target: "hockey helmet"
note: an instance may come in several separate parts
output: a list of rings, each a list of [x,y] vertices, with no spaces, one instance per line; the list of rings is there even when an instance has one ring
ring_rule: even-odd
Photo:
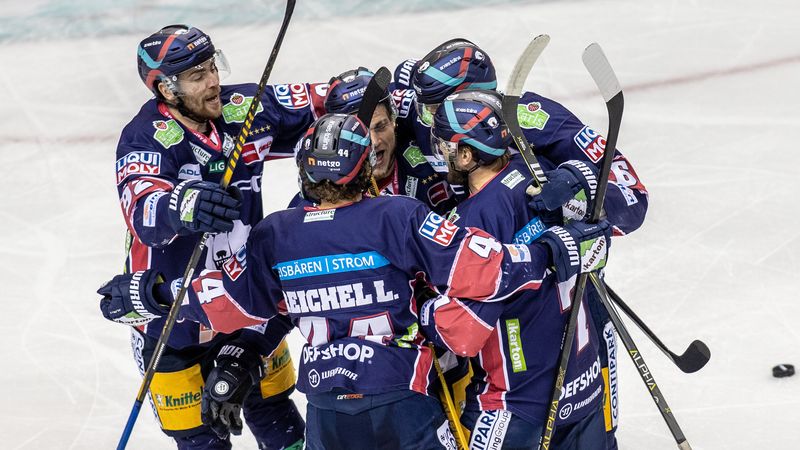
[[[197,28],[178,24],[167,26],[141,41],[137,49],[137,59],[139,74],[143,82],[156,96],[160,96],[157,86],[159,82],[166,82],[172,91],[177,95],[181,93],[178,83],[178,75],[187,70],[198,66],[210,59],[214,58],[215,69],[220,72],[220,79],[229,72],[229,67],[222,51],[215,48],[209,36]]]
[[[431,127],[431,147],[435,155],[445,161],[445,154],[454,155],[459,144],[465,144],[477,149],[477,159],[484,164],[490,163],[507,152],[512,139],[502,116],[502,96],[498,92],[489,90],[465,90],[449,96],[440,104],[433,116],[433,123]]]
[[[355,115],[335,114],[325,114],[314,123],[299,142],[297,160],[304,170],[310,182],[317,183],[327,179],[338,185],[346,185],[353,181],[365,162],[369,157],[369,164],[374,165],[375,161],[375,156],[371,146],[369,130]]]
[[[488,55],[475,44],[465,39],[458,38],[450,40],[438,46],[418,62],[412,76],[412,82],[417,98],[417,112],[421,120],[426,124],[430,125],[430,116],[435,110],[437,105],[443,101],[450,94],[466,89],[497,89],[497,80],[494,67]]]

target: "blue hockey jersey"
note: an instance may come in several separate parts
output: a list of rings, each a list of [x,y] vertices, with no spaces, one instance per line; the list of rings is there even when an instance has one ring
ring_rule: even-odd
[[[526,138],[533,146],[538,159],[543,158],[557,165],[568,160],[579,160],[592,165],[599,172],[606,141],[602,135],[581,121],[565,107],[557,102],[532,92],[526,92],[521,97],[518,107],[518,118],[520,126]],[[636,173],[633,166],[617,148],[615,152],[604,207],[616,235],[623,235],[633,231],[640,227],[644,220],[648,205],[648,192]],[[412,133],[422,152],[436,170],[443,172],[447,171],[446,163],[436,159],[430,147],[430,127],[424,124],[418,117],[413,105],[406,116],[401,116],[399,128],[403,132]],[[457,194],[461,194],[460,187],[453,186]]]
[[[467,410],[507,410],[532,424],[539,425],[545,421],[555,379],[563,331],[569,316],[571,300],[570,292],[576,281],[557,283],[554,273],[548,272],[538,290],[522,292],[502,302],[477,302],[452,298],[440,298],[434,305],[433,319],[423,324],[423,332],[440,345],[457,352],[465,352],[471,356],[474,375],[467,391]],[[533,242],[546,228],[528,208],[525,190],[531,179],[531,175],[520,155],[514,155],[506,166],[480,190],[458,205],[449,218],[457,225],[484,229],[503,242],[526,244]],[[566,374],[564,394],[559,404],[557,425],[575,422],[597,411],[602,398],[602,381],[598,351],[598,334],[587,313],[587,300],[583,299],[573,348]],[[544,169],[552,165],[547,161],[541,160]]]
[[[175,185],[188,178],[220,182],[228,158],[257,88],[255,84],[221,86],[222,116],[211,122],[211,131],[207,136],[185,127],[171,115],[167,107],[153,99],[145,103],[137,115],[123,129],[116,151],[116,173],[118,193],[128,232],[126,270],[130,272],[147,269],[157,269],[169,279],[181,278],[200,235],[176,236],[168,222],[167,212],[170,193]],[[268,85],[253,123],[248,141],[244,146],[230,184],[239,188],[243,196],[241,215],[232,232],[211,236],[200,262],[203,268],[221,269],[245,242],[252,226],[263,217],[261,194],[261,180],[264,160],[292,157],[294,144],[316,117],[315,108],[323,103],[314,84]],[[176,323],[167,344],[176,349],[207,342],[213,338],[215,332],[199,324],[187,321]],[[165,319],[161,318],[139,328],[154,338],[159,337]]]
[[[180,311],[184,316],[221,331],[230,331],[264,321],[280,313],[287,314],[306,339],[300,362],[298,389],[305,393],[322,393],[338,388],[364,394],[409,390],[429,394],[433,379],[433,355],[418,330],[418,318],[411,285],[418,273],[422,273],[442,292],[453,297],[481,300],[506,298],[520,289],[537,289],[550,262],[544,245],[503,245],[480,229],[458,227],[435,213],[417,200],[400,196],[381,196],[331,209],[295,208],[270,214],[254,228],[247,245],[236,254],[236,270],[205,270],[192,283],[188,303]]]

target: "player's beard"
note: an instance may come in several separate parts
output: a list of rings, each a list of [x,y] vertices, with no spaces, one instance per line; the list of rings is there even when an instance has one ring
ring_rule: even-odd
[[[202,95],[180,97],[177,107],[181,114],[199,123],[204,123],[204,122],[216,119],[222,115],[222,107],[220,95],[221,88],[218,86],[209,90],[209,92]]]
[[[468,171],[463,171],[450,169],[447,174],[447,181],[452,185],[458,185],[465,186],[468,181]]]

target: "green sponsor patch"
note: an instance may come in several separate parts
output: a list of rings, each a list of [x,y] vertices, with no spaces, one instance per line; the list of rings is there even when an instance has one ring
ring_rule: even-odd
[[[246,97],[239,93],[235,93],[231,95],[229,102],[224,105],[222,110],[223,118],[226,123],[243,123],[245,119],[254,97]],[[263,105],[259,103],[256,113],[257,114],[263,111]]]
[[[175,120],[171,119],[166,121],[160,120],[154,121],[153,124],[156,130],[153,137],[166,148],[168,148],[182,141],[184,134],[184,130]]]
[[[421,164],[428,163],[425,157],[422,153],[419,147],[413,145],[408,147],[403,154],[404,157],[413,168]]]
[[[219,160],[221,161],[217,161],[210,163],[209,168],[209,172],[212,173],[220,173],[224,171],[225,169],[225,161],[223,160]]]
[[[519,319],[506,319],[506,327],[513,373],[522,372],[527,370],[525,359],[522,346]]]
[[[533,102],[526,105],[519,104],[517,107],[518,120],[521,128],[530,129],[536,129],[543,130],[550,116],[547,112],[542,109],[540,102]]]
[[[397,345],[402,348],[412,348],[411,342],[412,344],[417,337],[419,325],[415,322],[407,328],[407,334],[394,339]]]

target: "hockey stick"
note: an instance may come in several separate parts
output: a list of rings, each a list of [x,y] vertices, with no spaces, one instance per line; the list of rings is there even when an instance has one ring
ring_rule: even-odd
[[[533,65],[550,41],[550,37],[544,34],[538,36],[531,41],[517,61],[515,65],[502,100],[502,106],[503,118],[516,145],[533,176],[533,190],[530,194],[535,195],[541,192],[541,185],[547,180],[536,158],[532,147],[525,137],[518,120],[518,109],[524,83]]]
[[[597,283],[596,286],[600,295],[601,301],[607,310],[614,326],[648,390],[659,411],[664,419],[680,450],[691,450],[691,447],[681,429],[677,421],[654,379],[653,375],[648,367],[612,303],[608,301],[608,294],[604,283]]]
[[[582,58],[585,65],[602,94],[607,106],[609,121],[609,126],[602,167],[599,178],[594,207],[589,222],[597,222],[600,217],[605,196],[615,147],[621,123],[624,101],[621,87],[611,67],[598,44],[592,44],[584,50]],[[588,277],[586,273],[581,273],[577,279],[571,305],[571,310],[568,323],[563,337],[556,380],[554,386],[547,418],[540,440],[540,448],[549,449],[553,433],[555,429],[555,420],[563,387],[565,375],[575,334],[580,307],[584,294],[586,283]]]
[[[391,72],[385,67],[381,67],[372,77],[366,88],[356,117],[367,127],[368,133],[374,111],[380,102],[388,93],[388,86],[391,81]],[[370,184],[371,182],[370,192],[373,197],[378,197],[380,193],[375,178],[370,176]]]
[[[703,368],[709,362],[711,355],[710,350],[705,343],[699,340],[694,340],[680,356],[671,351],[654,333],[631,309],[613,289],[609,286],[594,273],[591,273],[590,278],[595,287],[600,291],[599,284],[603,284],[608,294],[607,300],[609,300],[621,309],[668,358],[684,373],[693,373]]]
[[[540,175],[533,170],[540,169],[531,145],[527,141],[519,125],[517,115],[517,104],[520,98],[524,82],[533,64],[549,41],[548,36],[539,36],[532,41],[523,53],[514,68],[503,103],[503,115],[510,132],[519,150],[529,167],[536,182],[534,196],[541,188],[541,183],[546,182],[544,174]],[[615,327],[624,334],[623,341],[640,373],[641,377],[648,387],[666,422],[681,449],[689,450],[690,447],[652,377],[639,352],[610,302],[604,300],[603,305],[608,309]],[[612,297],[620,306],[645,332],[679,367],[686,372],[699,370],[708,360],[710,353],[704,343],[696,340],[683,355],[679,356],[669,351],[666,347],[616,294],[608,288]],[[604,79],[597,82],[598,86],[607,85],[614,89],[601,89],[608,106],[611,126],[611,102],[619,85],[607,61],[598,46],[592,53],[600,52],[600,55],[595,55],[591,65],[606,72]],[[590,276],[602,299],[608,300],[607,286],[593,272]],[[554,418],[557,408],[557,403],[548,418],[548,425],[551,429],[548,444],[554,429],[553,423],[549,423],[550,417]],[[622,99],[620,90],[619,107],[618,122],[621,118]],[[616,137],[613,146],[606,144],[606,149],[615,148]]]
[[[524,83],[533,65],[549,42],[549,35],[539,35],[531,41],[516,63],[509,81],[503,100],[503,115],[513,139],[523,158],[526,162],[534,179],[531,187],[528,191],[530,195],[537,195],[541,190],[541,184],[547,181],[545,176],[536,158],[533,147],[526,139],[517,118],[518,103],[520,99]],[[697,340],[693,341],[682,355],[678,355],[669,350],[663,343],[615,292],[606,283],[606,288],[610,295],[610,299],[625,312],[628,317],[640,328],[679,369],[686,373],[692,373],[701,369],[710,360],[710,351],[704,342]],[[602,282],[595,274],[590,274],[593,283]]]
[[[208,234],[204,234],[200,239],[190,258],[183,276],[183,281],[166,319],[160,336],[155,346],[153,354],[147,367],[133,406],[125,427],[118,443],[117,449],[121,450],[125,448],[129,439],[141,408],[148,391],[160,359],[166,347],[166,343],[177,320],[179,311],[189,285],[205,247]],[[286,8],[282,23],[275,42],[242,127],[235,142],[235,147],[229,159],[220,184],[221,189],[226,189],[230,182],[244,144],[249,135],[251,126],[266,85],[273,67],[292,16],[296,0],[287,0]]]

